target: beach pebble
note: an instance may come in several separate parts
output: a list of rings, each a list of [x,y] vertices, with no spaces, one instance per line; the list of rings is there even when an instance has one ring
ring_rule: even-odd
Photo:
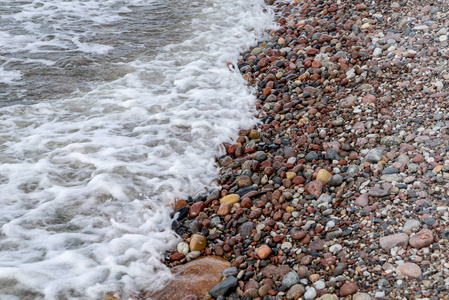
[[[263,245],[258,248],[257,248],[256,252],[257,256],[261,259],[265,259],[266,258],[272,253],[272,249],[267,245]]]
[[[432,231],[428,229],[422,229],[422,230],[415,234],[416,235],[411,236],[409,242],[412,247],[420,249],[421,248],[426,247],[430,245],[434,242],[434,237]]]
[[[206,239],[207,238],[202,235],[198,234],[193,234],[191,238],[190,245],[190,250],[193,251],[200,251],[205,249],[207,244]]]
[[[403,233],[397,233],[399,234],[395,234],[387,236],[381,237],[379,241],[381,247],[385,250],[389,250],[394,247],[401,246],[407,246],[409,241],[409,237],[407,234]]]
[[[352,282],[348,282],[344,284],[340,287],[340,296],[346,296],[354,294],[357,292],[359,288],[357,284]]]
[[[317,292],[315,288],[310,288],[306,290],[303,296],[304,296],[304,299],[308,300],[315,299],[316,295],[317,297]]]
[[[300,279],[297,273],[292,271],[292,272],[287,273],[283,278],[282,283],[282,285],[288,288],[289,288],[298,283],[299,283]]]
[[[420,267],[416,264],[414,263],[405,263],[401,265],[400,265],[396,268],[396,272],[399,276],[406,277],[418,278],[422,276],[422,271]]]

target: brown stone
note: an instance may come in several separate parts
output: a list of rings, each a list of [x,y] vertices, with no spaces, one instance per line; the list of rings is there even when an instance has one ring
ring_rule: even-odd
[[[190,245],[190,250],[193,251],[200,251],[205,249],[207,244],[206,237],[205,237],[202,235],[197,234],[193,234],[191,238]]]
[[[195,295],[186,295],[188,296],[184,296],[181,300],[198,300],[198,297]]]
[[[293,178],[292,183],[295,185],[303,184],[306,181],[304,177],[300,176],[297,176]]]
[[[325,183],[322,181],[318,180],[314,180],[305,185],[305,189],[308,193],[313,195],[317,198],[319,198],[321,196],[323,188]]]
[[[359,288],[357,284],[356,283],[348,282],[344,284],[340,287],[340,296],[342,297],[354,294],[358,291]]]
[[[275,236],[274,236],[272,240],[273,240],[274,243],[279,243],[283,241],[284,237],[283,235],[277,235]]]
[[[173,204],[174,211],[175,211],[187,205],[187,202],[186,201],[182,199],[177,199],[177,197],[174,201],[174,206]]]
[[[431,245],[434,241],[434,237],[432,231],[428,229],[423,229],[416,234],[410,237],[409,242],[409,243],[412,247],[420,249]]]
[[[355,204],[356,205],[362,207],[362,208],[368,206],[369,202],[369,199],[367,194],[363,194],[361,195],[356,199]]]
[[[291,234],[292,239],[297,240],[299,240],[305,237],[306,233],[306,231],[302,230],[298,231],[296,231]]]
[[[272,253],[272,249],[267,245],[263,245],[258,248],[257,248],[256,252],[257,256],[261,259],[265,259],[266,258]]]
[[[252,185],[251,177],[244,175],[242,176],[241,176],[237,179],[237,183],[240,188],[248,187]]]
[[[183,299],[188,296],[195,296],[202,300],[213,287],[219,283],[221,278],[221,274],[226,268],[230,267],[230,263],[227,261],[218,257],[209,256],[194,260],[186,264],[175,267],[170,271],[177,276],[173,280],[169,281],[167,285],[161,290],[154,293],[150,292],[146,292],[143,298],[148,300],[152,299],[165,300]],[[185,298],[188,299],[197,299],[195,298]]]
[[[189,212],[189,216],[190,218],[194,218],[199,215],[198,214],[204,210],[205,205],[203,201],[201,201],[194,203],[190,208]]]
[[[309,247],[311,251],[315,250],[319,251],[323,250],[325,245],[325,241],[320,239],[316,240],[315,240],[309,243]]]
[[[186,256],[182,253],[177,252],[177,253],[172,254],[170,257],[170,261],[178,261],[184,258]]]
[[[222,203],[219,208],[217,212],[217,215],[223,216],[228,215],[231,210],[232,206],[232,204],[226,203]]]

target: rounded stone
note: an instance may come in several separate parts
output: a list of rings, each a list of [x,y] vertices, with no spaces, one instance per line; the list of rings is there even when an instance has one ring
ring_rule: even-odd
[[[322,170],[319,170],[317,175],[316,180],[323,181],[321,182],[327,183],[328,181],[332,176],[332,174],[326,170],[324,169],[320,169]]]
[[[416,234],[410,237],[409,242],[412,247],[420,249],[421,248],[429,246],[434,242],[434,237],[432,231],[428,229],[423,229]]]
[[[406,277],[418,278],[422,276],[422,271],[418,265],[414,263],[404,263],[396,268],[396,272],[399,276]]]
[[[201,251],[205,249],[207,244],[206,237],[202,236],[204,235],[197,234],[193,234],[191,238],[190,245],[190,250],[193,251]]]
[[[352,298],[354,300],[371,300],[371,296],[370,295],[366,293],[359,292],[355,294],[354,294]]]
[[[272,253],[272,249],[267,245],[263,245],[258,248],[257,248],[256,252],[257,256],[261,259],[265,259],[266,258]]]
[[[304,294],[305,290],[304,286],[300,284],[296,284],[291,287],[286,296],[288,300],[294,300],[298,299]]]
[[[340,287],[340,296],[342,297],[350,295],[355,294],[358,290],[359,289],[357,284],[352,282],[348,282],[344,284]]]
[[[299,283],[300,279],[298,274],[296,272],[292,271],[292,272],[287,273],[284,277],[282,281],[282,285],[286,287],[287,289],[298,283]]]
[[[186,256],[189,251],[189,245],[185,242],[180,242],[177,246],[177,250],[179,253],[183,253]]]
[[[220,203],[223,203],[234,204],[240,201],[240,196],[237,194],[231,194],[224,197],[220,200]]]
[[[309,288],[304,294],[304,299],[308,300],[315,299],[316,295],[317,297],[317,292],[315,288]]]

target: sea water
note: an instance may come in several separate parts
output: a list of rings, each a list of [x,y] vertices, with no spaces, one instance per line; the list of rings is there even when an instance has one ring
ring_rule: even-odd
[[[235,137],[238,129],[250,126],[254,98],[240,75],[228,69],[227,63],[236,64],[240,52],[254,44],[268,26],[272,26],[273,17],[260,0],[163,0],[0,0],[0,299],[102,299],[109,292],[126,299],[142,289],[157,290],[173,275],[161,262],[164,251],[175,247],[179,239],[170,228],[170,202],[176,197],[185,197],[209,185],[218,172],[214,157],[222,151],[220,144]]]

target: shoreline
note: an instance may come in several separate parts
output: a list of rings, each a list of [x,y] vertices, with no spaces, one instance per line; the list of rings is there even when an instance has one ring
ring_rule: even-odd
[[[166,264],[171,267],[197,261],[198,256],[219,256],[231,263],[223,270],[224,278],[217,289],[216,283],[208,288],[217,299],[339,299],[349,296],[353,299],[388,299],[416,297],[434,297],[428,299],[447,299],[445,278],[449,272],[449,264],[446,260],[449,232],[445,229],[449,221],[449,201],[445,197],[445,188],[449,187],[449,120],[446,114],[448,91],[444,83],[447,78],[447,32],[445,28],[448,13],[442,5],[422,5],[417,1],[400,2],[380,1],[375,5],[368,1],[342,1],[341,5],[330,1],[300,1],[293,3],[275,2],[274,8],[280,29],[270,32],[270,39],[243,53],[238,67],[247,83],[257,88],[256,105],[262,124],[252,129],[241,130],[235,144],[224,144],[228,155],[218,158],[221,169],[218,179],[220,190],[203,197],[177,201],[179,215],[174,227],[184,240],[166,256]],[[182,299],[211,299],[192,292]]]

